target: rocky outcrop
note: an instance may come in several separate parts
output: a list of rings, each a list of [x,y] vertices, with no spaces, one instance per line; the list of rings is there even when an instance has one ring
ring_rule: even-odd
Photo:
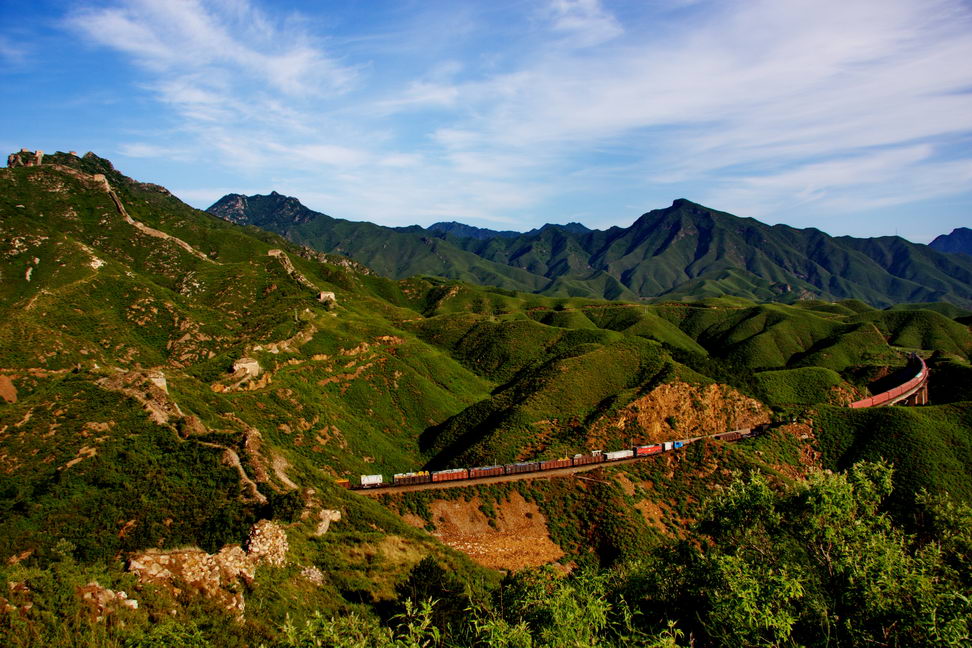
[[[289,546],[286,534],[283,529],[273,522],[268,520],[260,520],[251,530],[247,544],[247,556],[258,563],[263,563],[275,566],[283,566],[286,561],[286,556]]]
[[[306,246],[302,246],[297,253],[303,258],[321,263],[340,267],[361,275],[374,275],[377,274],[365,265],[349,258],[338,254],[331,254],[318,251]]]
[[[122,608],[127,608],[133,610],[138,609],[139,605],[137,600],[129,597],[125,591],[116,591],[100,586],[98,582],[94,581],[76,589],[76,593],[92,619],[97,622],[105,621],[109,616]]]
[[[317,294],[318,300],[330,306],[336,305],[337,301],[335,293],[328,291],[322,291],[295,268],[291,260],[283,250],[277,249],[272,249],[268,251],[268,255],[277,258],[280,262],[289,276],[302,286],[311,290]]]
[[[342,514],[340,510],[328,509],[323,509],[319,511],[319,522],[314,533],[315,536],[321,536],[327,533],[332,522],[339,522],[342,518]]]
[[[240,378],[255,377],[259,376],[262,370],[260,364],[255,358],[243,357],[234,362],[233,367],[234,377],[238,375]]]
[[[658,386],[646,395],[635,400],[620,410],[595,422],[589,435],[590,447],[606,447],[619,438],[636,443],[653,443],[750,427],[770,422],[770,410],[757,400],[750,398],[727,386],[718,384],[700,385],[676,381]]]
[[[197,548],[168,551],[151,550],[132,556],[129,561],[128,570],[136,575],[141,583],[154,585],[164,588],[176,597],[184,593],[205,597],[214,601],[229,612],[242,616],[245,609],[243,587],[253,582],[258,567],[262,565],[281,566],[285,564],[289,546],[285,531],[271,520],[261,520],[252,529],[245,550],[238,545],[228,545],[215,554],[209,554]]]
[[[168,395],[164,374],[159,371],[134,371],[120,373],[98,380],[97,384],[104,389],[120,392],[140,402],[148,413],[150,418],[158,424],[167,424],[171,418],[181,418],[183,414],[179,407]]]

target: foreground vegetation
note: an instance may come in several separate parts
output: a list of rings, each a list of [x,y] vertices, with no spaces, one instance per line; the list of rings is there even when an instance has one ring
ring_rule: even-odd
[[[882,645],[887,646],[967,646],[972,639],[972,579],[967,568],[972,556],[972,509],[949,500],[922,495],[914,533],[904,532],[881,508],[892,491],[892,470],[883,463],[857,463],[844,473],[817,472],[804,482],[779,488],[758,475],[740,476],[708,499],[692,539],[663,542],[607,571],[580,570],[567,575],[549,567],[512,573],[496,586],[478,590],[427,557],[397,586],[397,597],[374,612],[351,609],[339,614],[317,611],[302,621],[286,620],[268,645],[278,648],[328,647],[633,646],[637,647]],[[24,614],[0,616],[7,645],[206,646],[245,645],[260,635],[240,636],[241,626],[217,613],[196,609],[192,617],[154,623],[152,616],[136,610],[105,625],[90,622],[71,592],[89,577],[70,557],[70,547],[61,547],[62,557],[45,570],[0,567],[0,574],[30,594],[33,607]]]

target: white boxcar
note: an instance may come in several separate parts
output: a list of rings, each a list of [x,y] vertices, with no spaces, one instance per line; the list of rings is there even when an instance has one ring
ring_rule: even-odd
[[[376,487],[382,485],[383,477],[380,473],[375,475],[361,475],[361,486],[364,488],[372,487]]]
[[[663,450],[665,451],[669,451],[673,449],[673,443],[671,442],[664,442],[663,445]]]
[[[623,450],[607,452],[603,453],[608,461],[618,460],[628,458],[634,457],[634,450],[629,449],[627,450]]]

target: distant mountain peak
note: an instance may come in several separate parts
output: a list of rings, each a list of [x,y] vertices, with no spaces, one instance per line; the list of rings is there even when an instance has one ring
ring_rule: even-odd
[[[931,242],[929,246],[937,251],[951,253],[959,253],[972,255],[972,229],[961,227],[953,229],[949,235],[941,235],[937,237]]]
[[[465,238],[471,238],[481,240],[487,240],[492,238],[501,237],[505,238],[519,236],[521,232],[513,231],[500,231],[472,226],[454,221],[448,222],[438,222],[431,225],[427,228],[427,231],[439,233]]]
[[[273,190],[270,194],[246,196],[239,194],[227,194],[205,210],[222,219],[242,225],[250,225],[273,230],[302,224],[321,218],[329,218],[327,215],[311,210],[302,204],[297,198],[281,194]]]

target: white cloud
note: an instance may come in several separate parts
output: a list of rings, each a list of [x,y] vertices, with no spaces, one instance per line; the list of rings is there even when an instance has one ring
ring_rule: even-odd
[[[424,162],[423,156],[417,154],[405,153],[392,153],[384,156],[379,160],[379,164],[386,167],[403,168],[413,168],[421,166]]]
[[[278,91],[293,95],[318,94],[326,90],[339,91],[347,87],[355,75],[355,70],[341,64],[311,43],[309,35],[284,25],[275,25],[260,11],[245,0],[226,0],[205,4],[199,0],[172,0],[165,2],[150,0],[131,0],[113,8],[83,9],[71,15],[67,24],[93,41],[131,55],[142,65],[157,72],[184,72],[188,70],[233,72],[265,83]]]
[[[269,144],[271,149],[282,155],[289,155],[303,162],[310,162],[343,167],[354,167],[362,165],[370,161],[370,156],[368,152],[361,150],[342,146],[322,144],[315,144],[287,147],[275,144]]]
[[[599,0],[551,0],[549,7],[552,22],[552,26],[555,31],[564,33],[576,44],[580,46],[587,46],[599,44],[612,39],[622,34],[624,30],[618,20],[601,6]]]
[[[130,142],[121,144],[118,150],[122,155],[133,158],[171,158],[185,160],[189,159],[189,151],[183,148],[159,145],[142,142]]]
[[[22,40],[17,45],[13,39],[0,34],[0,59],[11,65],[18,65],[24,62],[32,49],[29,45]]]

